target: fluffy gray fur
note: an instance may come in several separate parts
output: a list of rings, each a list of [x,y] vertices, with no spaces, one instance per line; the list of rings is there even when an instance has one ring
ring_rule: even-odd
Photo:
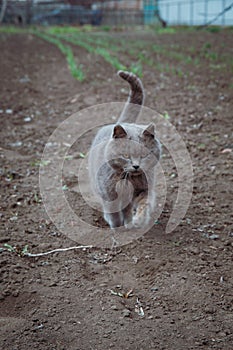
[[[114,228],[123,226],[127,228],[142,228],[148,225],[153,215],[155,204],[155,167],[160,158],[161,150],[160,144],[155,135],[155,127],[153,123],[146,125],[142,125],[134,124],[137,118],[144,100],[144,96],[142,84],[139,78],[131,73],[121,71],[117,73],[130,84],[131,89],[128,101],[117,123],[102,127],[98,132],[92,144],[89,155],[89,175],[93,191],[101,198],[104,216],[105,219],[111,228]]]

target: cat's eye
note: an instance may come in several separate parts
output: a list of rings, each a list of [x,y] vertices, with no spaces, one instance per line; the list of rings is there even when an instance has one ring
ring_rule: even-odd
[[[131,157],[127,154],[123,154],[123,156],[125,159],[129,159]]]

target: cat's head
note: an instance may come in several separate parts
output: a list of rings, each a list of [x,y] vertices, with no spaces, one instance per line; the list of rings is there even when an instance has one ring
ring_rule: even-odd
[[[161,149],[159,141],[155,138],[155,125],[152,123],[145,127],[141,127],[133,125],[125,127],[119,124],[114,126],[112,135],[106,151],[107,160],[111,167],[120,172],[131,173],[132,175],[136,175],[153,167],[154,167],[160,158]]]

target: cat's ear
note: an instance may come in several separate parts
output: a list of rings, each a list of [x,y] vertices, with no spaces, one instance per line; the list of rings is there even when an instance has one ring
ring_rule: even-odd
[[[143,137],[146,138],[150,139],[154,139],[155,135],[155,125],[152,123],[150,123],[143,132]]]
[[[127,136],[127,134],[125,130],[122,126],[118,124],[118,125],[115,126],[113,132],[113,138],[123,138]]]
[[[158,158],[159,160],[160,149],[160,145],[158,141],[155,136],[155,125],[152,123],[150,123],[144,130],[142,134],[144,143],[146,146],[147,147],[154,150],[156,149],[157,150],[156,153],[158,153],[157,159]]]

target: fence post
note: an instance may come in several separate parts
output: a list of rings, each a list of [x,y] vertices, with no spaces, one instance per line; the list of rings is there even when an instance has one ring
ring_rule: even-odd
[[[26,24],[31,24],[32,14],[32,12],[33,0],[27,0],[26,5],[25,12]]]
[[[226,25],[225,24],[225,11],[222,16],[222,26]],[[222,0],[222,12],[224,10],[226,6],[225,1],[226,0]]]
[[[166,15],[167,21],[169,24],[170,17],[169,19],[169,15],[170,11],[169,13],[170,8],[170,4],[168,2],[166,5]]]
[[[195,1],[191,0],[190,5],[190,25],[193,26],[193,22],[194,8],[194,2]]]
[[[180,5],[182,4],[178,3],[177,4],[177,24],[180,25],[181,15],[181,6]]]
[[[205,0],[204,16],[204,23],[205,25],[208,21],[208,0]]]

